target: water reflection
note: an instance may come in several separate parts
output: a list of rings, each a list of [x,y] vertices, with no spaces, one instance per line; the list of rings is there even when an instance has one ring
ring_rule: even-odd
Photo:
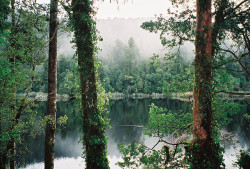
[[[126,99],[122,100],[111,100],[109,107],[109,115],[111,128],[107,128],[106,132],[108,137],[108,154],[111,168],[113,169],[120,168],[114,164],[120,159],[121,155],[118,150],[117,145],[118,142],[131,143],[134,139],[139,141],[146,137],[146,144],[151,147],[157,142],[157,138],[149,138],[143,135],[142,128],[141,126],[146,124],[148,122],[149,114],[149,106],[153,103],[158,106],[166,108],[177,113],[188,111],[192,111],[191,104],[177,100],[172,100],[160,99],[156,100],[148,99]],[[75,169],[84,167],[83,159],[80,157],[83,151],[81,141],[80,143],[81,131],[79,116],[79,110],[77,106],[75,106],[73,101],[61,101],[57,103],[58,111],[58,117],[67,115],[69,120],[65,127],[57,127],[55,154],[55,168],[66,169],[66,168]],[[20,155],[19,164],[26,164],[26,168],[36,168],[34,169],[44,168],[43,160],[44,158],[44,135],[42,134],[34,138],[25,136],[25,142],[31,152],[21,156]],[[250,148],[249,142],[250,138],[249,131],[245,129],[249,126],[247,120],[243,118],[243,114],[250,112],[250,106],[244,105],[239,113],[232,117],[234,121],[227,126],[225,130],[237,132],[240,143],[236,146],[240,147],[240,144]],[[235,156],[235,151],[231,146],[227,146],[226,149],[225,160],[228,166],[227,168],[231,168],[232,158],[230,154],[232,152]],[[38,114],[41,116],[46,112],[46,102],[39,102]],[[240,104],[244,104],[243,102],[239,102]]]

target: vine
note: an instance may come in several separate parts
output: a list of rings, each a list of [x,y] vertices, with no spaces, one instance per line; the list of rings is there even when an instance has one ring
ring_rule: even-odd
[[[73,0],[71,6],[73,13],[71,16],[71,21],[73,22],[73,26],[75,37],[73,41],[77,44],[76,45],[77,49],[76,54],[78,57],[78,68],[80,76],[81,95],[82,101],[81,103],[82,115],[83,143],[85,147],[86,152],[84,155],[87,169],[105,168],[109,168],[109,163],[107,157],[107,138],[105,133],[106,121],[104,117],[105,109],[101,108],[102,107],[100,103],[104,103],[102,100],[98,99],[97,94],[101,89],[100,85],[98,85],[97,72],[98,63],[96,60],[95,55],[98,49],[96,45],[98,39],[96,27],[96,23],[93,18],[95,11],[93,7],[93,1],[87,0],[82,1],[78,0]]]

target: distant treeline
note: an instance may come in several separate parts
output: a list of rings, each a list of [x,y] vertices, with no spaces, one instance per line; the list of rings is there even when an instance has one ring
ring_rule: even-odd
[[[121,41],[117,40],[110,53],[106,56],[100,58],[100,64],[98,72],[101,85],[103,86],[106,92],[127,94],[140,93],[148,94],[159,93],[169,94],[173,92],[183,92],[192,91],[193,75],[193,64],[189,61],[191,56],[187,56],[184,51],[181,50],[171,57],[159,57],[158,55],[154,55],[149,59],[141,55],[139,50],[133,38],[130,38],[127,44],[123,44]],[[217,84],[216,86],[217,90],[230,91],[237,91],[241,90],[244,91],[249,90],[249,80],[246,74],[237,72],[228,72],[227,69],[236,69],[240,66],[236,63],[230,63],[223,69],[216,70],[215,72]],[[59,56],[58,65],[58,93],[63,94],[74,95],[77,76],[77,63],[72,57],[68,57],[61,55],[63,56]],[[47,69],[48,65],[45,64],[36,70],[39,76],[40,74],[40,80],[36,81],[32,88],[36,91],[47,92]]]

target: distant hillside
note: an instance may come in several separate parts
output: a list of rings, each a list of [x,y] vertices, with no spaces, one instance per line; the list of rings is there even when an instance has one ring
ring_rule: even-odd
[[[110,52],[110,51],[114,45],[116,40],[120,40],[122,43],[127,44],[129,37],[133,37],[139,49],[142,56],[147,58],[151,57],[155,53],[163,53],[167,51],[162,52],[163,48],[160,41],[159,34],[151,33],[141,28],[140,27],[143,22],[151,20],[155,20],[155,18],[141,18],[131,19],[116,18],[112,19],[102,19],[97,21],[97,28],[104,41],[98,43],[98,46],[103,50],[99,54],[100,56],[105,58]],[[59,53],[64,54],[71,57],[74,53],[74,49],[72,49],[72,44],[70,44],[71,38],[66,35],[64,35],[59,38]],[[193,53],[192,51],[194,46],[189,44],[184,47],[182,51],[186,51],[185,52],[188,58],[192,57]]]

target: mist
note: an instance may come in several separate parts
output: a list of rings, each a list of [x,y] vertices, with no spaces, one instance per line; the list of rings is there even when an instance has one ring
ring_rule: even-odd
[[[122,18],[113,18],[111,19],[97,19],[97,29],[99,32],[99,36],[101,36],[103,40],[98,42],[97,46],[101,49],[98,54],[100,59],[106,59],[111,52],[114,46],[116,41],[118,40],[124,44],[127,44],[129,38],[133,37],[134,41],[138,48],[141,57],[145,58],[149,58],[156,54],[163,55],[170,51],[162,46],[160,39],[160,33],[152,33],[143,29],[140,27],[143,22],[152,20],[156,20],[156,18],[130,18],[126,19]],[[64,34],[59,37],[58,44],[58,49],[59,47],[58,53],[64,55],[71,58],[74,54],[75,50],[72,43],[70,43],[74,34],[68,35]],[[182,46],[180,50],[188,60],[193,59],[194,56],[193,51],[195,46],[191,43],[187,43]]]

